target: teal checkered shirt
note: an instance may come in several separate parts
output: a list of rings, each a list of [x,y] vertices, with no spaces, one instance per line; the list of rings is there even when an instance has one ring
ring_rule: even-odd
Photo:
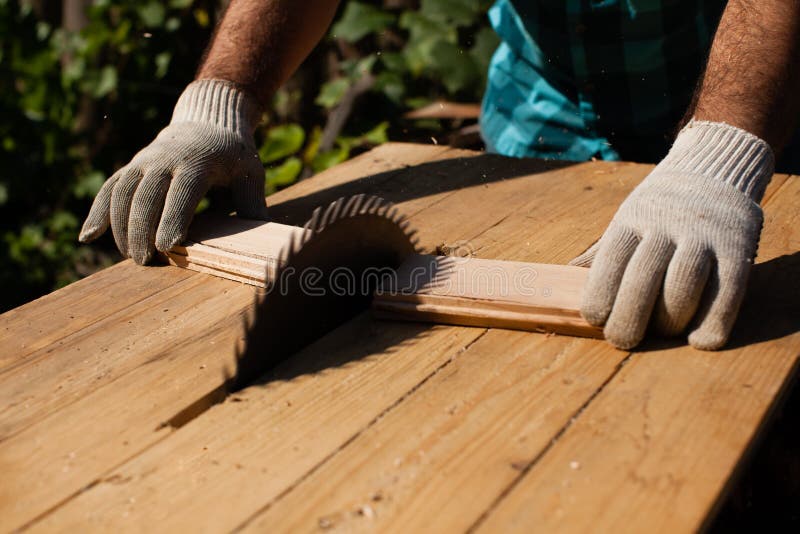
[[[689,105],[725,4],[725,0],[498,0],[489,12],[490,21],[502,41],[491,62],[481,118],[481,130],[489,151],[516,157],[538,157],[583,161],[594,157],[607,160],[657,161],[666,154],[676,127]]]

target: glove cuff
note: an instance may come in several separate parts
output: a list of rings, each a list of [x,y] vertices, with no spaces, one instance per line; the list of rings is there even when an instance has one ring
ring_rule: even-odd
[[[724,123],[692,120],[679,133],[668,155],[659,163],[658,168],[663,171],[697,174],[718,179],[744,193],[757,203],[761,200],[774,171],[774,155],[769,145],[762,139],[741,129]]]
[[[261,115],[259,105],[256,99],[246,93],[240,88],[231,82],[223,80],[206,79],[195,81],[188,85],[180,97],[174,109],[171,124],[186,122],[198,122],[212,124],[235,132],[240,135],[252,136],[258,124]]]

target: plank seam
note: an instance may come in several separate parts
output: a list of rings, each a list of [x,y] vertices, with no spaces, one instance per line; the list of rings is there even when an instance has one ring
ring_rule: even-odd
[[[599,396],[629,362],[635,353],[631,352],[617,364],[612,372],[603,382],[571,416],[567,421],[558,431],[544,448],[535,455],[532,460],[523,467],[519,475],[510,482],[490,504],[484,512],[465,531],[469,533],[475,532],[495,510],[500,504],[528,474],[533,468],[558,442],[563,435],[569,430],[597,396]]]
[[[92,489],[104,481],[115,471],[138,456],[144,453],[164,440],[171,436],[174,430],[168,430],[163,437],[154,441],[150,444],[126,457],[116,464],[112,466],[84,486],[68,495],[52,506],[36,515],[20,526],[12,529],[12,532],[21,532],[29,529],[49,515],[65,505],[74,498],[83,493]]]
[[[460,356],[466,352],[490,330],[485,328],[481,333],[467,343],[452,356],[445,361],[404,394],[377,415],[364,426],[326,456],[277,495],[235,527],[231,532],[240,532],[257,517],[268,510],[325,465],[328,461],[358,438],[406,400],[430,380],[442,371]]]
[[[764,208],[768,205],[777,197],[778,197],[782,190],[788,187],[790,182],[793,178],[797,179],[798,177],[794,175],[787,175],[786,179],[781,184],[777,189],[764,199],[761,204],[762,208]]]
[[[777,393],[773,398],[762,419],[754,430],[750,439],[744,448],[739,460],[700,524],[697,532],[705,532],[709,530],[718,516],[727,498],[751,465],[758,448],[766,438],[768,429],[774,426],[777,415],[785,405],[795,387],[800,387],[800,358],[796,358],[792,367]]]
[[[189,275],[181,279],[174,284],[147,295],[115,311],[108,315],[82,326],[80,330],[69,333],[40,348],[27,353],[13,363],[0,368],[0,376],[11,372],[17,369],[21,366],[25,366],[33,362],[46,358],[58,343],[74,337],[78,337],[86,330],[95,326],[99,323],[126,312],[131,308],[168,290],[172,290],[183,285],[188,284],[190,280],[199,274],[193,271],[183,270]],[[192,287],[177,291],[180,295]]]
[[[129,374],[137,371],[137,369],[168,357],[177,348],[197,340],[205,338],[210,333],[206,332],[191,340],[185,340],[168,348],[162,349],[156,352],[148,359],[143,361],[140,365],[123,372],[97,387],[81,395],[60,404],[51,411],[41,415],[41,419],[32,420],[27,424],[16,429],[12,432],[6,435],[0,437],[0,445],[41,422],[42,419],[49,417],[55,414],[97,392],[108,387],[112,387],[116,382],[124,378]],[[206,393],[199,397],[194,403],[207,398],[211,393]],[[172,426],[162,421],[154,430],[158,430],[164,426]],[[194,286],[190,286],[177,294],[191,290]],[[236,316],[241,316],[243,310],[239,310]]]

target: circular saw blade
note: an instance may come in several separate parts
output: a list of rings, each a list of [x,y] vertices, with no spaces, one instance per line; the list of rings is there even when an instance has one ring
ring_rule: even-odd
[[[257,299],[251,324],[247,325],[244,348],[238,357],[236,374],[232,381],[232,391],[238,390],[251,384],[277,364],[368,308],[376,286],[392,274],[409,255],[416,252],[417,240],[407,221],[392,204],[378,197],[359,195],[349,198],[340,198],[323,210],[318,208],[295,239],[283,249],[274,281],[268,291]]]

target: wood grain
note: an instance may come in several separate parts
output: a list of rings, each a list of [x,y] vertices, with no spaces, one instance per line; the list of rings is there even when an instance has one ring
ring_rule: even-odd
[[[192,276],[189,272],[170,269],[141,267],[127,260],[34,301],[0,315],[0,373],[5,368],[23,362],[29,355],[97,322],[105,317],[124,309],[158,293]],[[124,283],[131,278],[136,278],[137,284]]]
[[[34,530],[194,530],[307,528],[457,530],[477,525],[486,529],[596,527],[618,526],[622,531],[649,524],[687,529],[706,514],[791,373],[790,354],[797,356],[797,297],[791,292],[798,268],[792,252],[797,251],[796,181],[777,176],[767,193],[767,219],[760,257],[766,268],[754,273],[755,286],[766,296],[744,310],[759,328],[740,327],[738,348],[697,358],[691,349],[653,344],[630,356],[596,340],[509,331],[373,321],[368,315],[350,322],[285,363],[266,380],[215,406],[220,387],[233,364],[242,319],[251,303],[253,288],[172,268],[186,278],[163,290],[164,302],[183,297],[182,307],[201,314],[169,314],[163,332],[155,328],[159,307],[135,300],[133,309],[97,302],[97,322],[87,313],[84,327],[58,334],[14,368],[35,394],[30,418],[9,419],[18,429],[0,443],[0,528],[7,531],[27,524]],[[425,251],[465,247],[484,258],[564,264],[598,238],[618,205],[650,167],[618,163],[558,164],[500,158],[430,146],[388,145],[270,197],[273,216],[283,224],[300,225],[314,207],[353,193],[378,194],[397,203],[419,229]],[[35,385],[37,380],[57,385],[49,401]],[[114,345],[107,367],[96,348]],[[102,321],[116,312],[127,318],[115,327]],[[143,279],[133,270],[121,283],[135,286]],[[162,425],[181,411],[180,428]],[[199,290],[193,279],[213,284],[207,294]],[[136,341],[126,355],[124,339]],[[65,360],[57,364],[63,340]],[[8,399],[23,399],[21,389]]]
[[[177,266],[260,287],[266,287],[268,282],[274,279],[276,269],[280,263],[280,252],[289,243],[303,235],[302,228],[270,222],[247,220],[234,217],[214,216],[207,216],[199,217],[192,226],[187,242],[175,247],[166,255],[170,263]]]
[[[489,504],[511,483],[613,371],[626,354],[609,351],[607,347],[592,340],[535,335],[492,329],[396,408],[376,422],[350,444],[248,524],[246,531],[307,532],[323,526],[348,531],[372,530],[382,532],[463,532],[478,519]]]
[[[253,297],[251,288],[212,277],[204,277],[203,283],[193,286],[172,301],[159,301],[149,308],[136,309],[89,332],[32,368],[23,368],[0,388],[4,392],[11,388],[16,394],[2,414],[4,438],[0,443],[0,469],[4,480],[0,487],[0,529],[7,530],[21,526],[95,482],[105,472],[168,435],[173,429],[166,423],[180,411],[204,399],[213,403],[213,396],[235,368],[236,345],[242,338],[243,314],[249,310]],[[181,306],[164,312],[171,305]]]
[[[9,530],[28,523],[101,479],[105,473],[164,438],[172,429],[162,424],[192,405],[198,410],[212,402],[232,370],[244,316],[254,300],[254,288],[172,267],[140,268],[127,261],[107,274],[100,274],[8,314],[8,342],[13,343],[21,325],[53,333],[41,341],[34,334],[35,353],[0,375],[0,390],[14,392],[4,399],[2,418],[5,439],[0,439],[0,469],[4,474],[0,492],[0,529]],[[390,146],[349,162],[298,185],[298,196],[308,194],[336,187],[421,160],[443,156],[447,148]],[[271,204],[280,208],[282,202],[291,205],[277,215],[303,221],[310,212],[285,189]],[[87,298],[85,289],[92,287],[95,278],[101,281],[98,287],[119,286],[120,303],[106,293]],[[78,309],[74,330],[69,330],[70,319],[59,317],[59,307],[67,313]],[[170,305],[182,297],[178,309]],[[146,300],[163,290],[158,299]]]
[[[482,333],[479,329],[447,327],[425,327],[409,324],[376,324],[367,316],[361,316],[297,355],[276,372],[276,378],[265,387],[251,387],[205,413],[147,451],[104,476],[91,489],[76,496],[36,525],[33,530],[71,530],[88,524],[99,530],[177,531],[196,530],[211,532],[230,530],[260,508],[264,502],[277,497],[310,470],[336,452],[376,418]],[[325,371],[307,372],[309,359]]]
[[[741,459],[781,397],[781,393],[797,372],[800,338],[800,287],[798,283],[800,239],[800,179],[792,176],[765,205],[766,220],[749,291],[729,349],[718,352],[697,351],[684,346],[661,348],[651,345],[650,351],[634,353],[630,360],[548,452],[494,509],[481,529],[486,532],[525,531],[533,524],[544,531],[629,530],[635,525],[646,525],[649,531],[673,532],[697,530],[710,514]]]
[[[201,337],[215,328],[222,319],[239,315],[249,308],[256,295],[251,288],[204,276],[193,276],[164,291],[117,312],[59,341],[57,347],[47,347],[31,355],[25,365],[10,369],[0,375],[0,442],[30,425],[107,385],[114,387],[120,378],[139,367],[168,357],[178,331],[186,341]],[[232,350],[227,350],[227,356],[232,356]]]
[[[590,325],[579,315],[580,299],[587,269],[578,267],[493,260],[425,255],[411,255],[398,270],[393,280],[396,290],[387,289],[378,293],[373,302],[373,310],[384,319],[417,320],[468,326],[518,329],[522,330],[559,333],[602,338],[602,329]],[[189,241],[167,253],[170,261],[177,266],[265,288],[274,279],[282,249],[303,234],[301,228],[278,224],[216,216],[201,218],[192,230]]]
[[[406,260],[389,283],[376,293],[371,308],[382,318],[432,322],[458,325],[559,333],[580,336],[602,338],[602,329],[588,324],[580,315],[581,296],[588,269],[580,267],[534,263],[425,255],[413,255]]]
[[[265,386],[250,388],[241,402],[228,402],[210,410],[146,452],[106,474],[100,482],[48,515],[40,525],[45,530],[61,525],[96,524],[105,529],[125,528],[161,529],[194,528],[216,530],[235,528],[266,507],[279,506],[284,495],[307,485],[297,485],[320,465],[344,452],[368,428],[415,397],[425,383],[451,365],[457,373],[461,354],[484,330],[368,321],[361,326],[349,325],[286,363],[296,371],[284,370]],[[492,418],[500,412],[520,409],[521,399],[510,393],[489,409],[478,407],[479,416],[465,406],[464,420],[500,431],[496,442],[483,454],[503,456],[504,469],[497,471],[494,481],[484,480],[488,488],[502,487],[517,470],[509,468],[504,455],[493,448],[500,441],[528,455],[511,461],[530,461],[538,449],[536,443],[547,443],[552,436],[547,429],[565,425],[581,402],[601,385],[610,371],[625,355],[597,341],[498,330],[481,353],[489,366],[495,354],[510,354],[504,361],[530,362],[531,368],[546,367],[549,359],[576,363],[574,371],[563,368],[566,377],[550,376],[546,390],[554,393],[542,435],[522,448],[502,430],[513,430],[504,425],[493,427]],[[512,212],[526,212],[528,204],[544,205],[540,215],[546,217],[576,202],[570,194],[582,190],[586,183],[599,185],[611,179],[608,175],[582,174],[560,175],[562,196],[554,196],[546,203],[524,192],[549,186],[554,177],[542,172],[506,180],[498,188],[502,199],[477,216],[462,207],[467,203],[491,204],[482,186],[448,194],[449,201],[432,203],[411,217],[416,227],[431,229],[430,242],[449,241],[449,231],[458,226],[456,237],[473,236],[475,248],[485,245],[481,234],[494,224],[504,225]],[[587,248],[598,235],[573,236],[572,228],[553,225],[547,229],[553,247],[535,252],[526,249],[524,261],[549,261],[548,253],[571,256]],[[621,187],[597,188],[597,217],[609,217],[626,191]],[[525,371],[501,378],[488,387],[486,369],[470,367],[466,377],[476,383],[471,391],[480,397],[480,387],[503,389],[510,377],[529,378]],[[441,419],[432,416],[429,429],[425,412],[402,410],[422,432],[436,432]],[[475,497],[484,503],[473,511],[482,511],[496,496],[489,489]],[[436,235],[433,222],[455,220],[460,224],[448,224]],[[454,476],[451,481],[464,492],[473,487]],[[398,337],[394,343],[381,342],[387,331]],[[352,361],[348,366],[333,366],[328,359]],[[447,406],[426,404],[429,410],[444,411]],[[539,359],[534,355],[541,343],[545,354]],[[425,372],[407,370],[412,361]],[[537,383],[533,377],[522,388],[534,387]],[[376,347],[391,346],[388,354]],[[576,380],[572,389],[563,381]],[[469,436],[475,427],[458,435]],[[378,447],[374,441],[363,447]],[[420,486],[430,481],[420,477]],[[582,357],[596,350],[596,356]],[[582,169],[594,173],[590,165]]]

